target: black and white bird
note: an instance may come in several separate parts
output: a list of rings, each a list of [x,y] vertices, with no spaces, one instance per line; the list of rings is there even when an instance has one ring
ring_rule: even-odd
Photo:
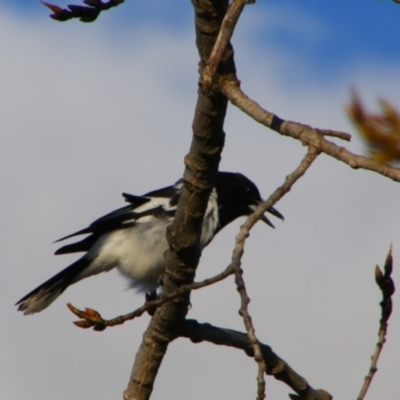
[[[156,190],[139,196],[123,193],[125,200],[130,204],[114,211],[96,220],[86,228],[57,240],[57,242],[79,235],[89,235],[80,241],[60,247],[54,254],[63,254],[79,252],[86,252],[82,257],[29,293],[16,303],[18,310],[28,314],[39,312],[46,308],[71,285],[85,278],[117,268],[131,280],[131,286],[142,292],[154,292],[160,284],[160,277],[164,271],[164,254],[168,247],[165,230],[174,218],[183,181],[179,180],[175,185]],[[218,172],[215,183],[209,199],[203,222],[200,244],[201,249],[208,245],[217,232],[239,217],[251,214],[262,200],[257,186],[241,173]],[[267,211],[277,217],[283,219],[282,215],[273,207]],[[262,220],[269,225],[274,227],[265,215]]]

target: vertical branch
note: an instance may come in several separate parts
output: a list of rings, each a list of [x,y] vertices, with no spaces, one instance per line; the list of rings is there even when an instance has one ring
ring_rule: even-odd
[[[167,230],[167,237],[170,247],[166,255],[166,272],[163,279],[163,290],[166,295],[174,292],[178,287],[193,281],[200,256],[199,245],[203,218],[218,169],[224,142],[223,125],[227,107],[227,98],[213,87],[205,94],[199,90],[193,125],[193,135],[190,151],[185,160],[184,184],[182,188],[178,206],[173,223]],[[137,353],[127,388],[124,393],[124,400],[146,400],[150,398],[157,373],[169,344],[178,334],[188,310],[190,293],[185,293],[158,308],[145,333],[140,347]],[[196,42],[200,56],[200,73],[201,73],[215,43],[224,16],[229,4],[229,0],[193,0],[196,28]],[[235,70],[232,47],[228,44],[217,70],[218,75],[235,79]]]
[[[222,22],[220,30],[216,41],[201,77],[201,83],[203,86],[203,90],[207,92],[209,88],[212,84],[219,64],[225,50],[233,34],[234,29],[244,7],[247,2],[246,0],[233,0],[228,9]]]

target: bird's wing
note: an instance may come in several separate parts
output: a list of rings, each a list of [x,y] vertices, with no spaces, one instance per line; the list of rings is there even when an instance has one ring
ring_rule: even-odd
[[[182,178],[175,183],[175,185],[162,188],[145,194],[146,197],[154,199],[155,201],[163,199],[168,199],[168,208],[174,208],[176,209],[178,203],[180,192],[182,185]]]
[[[115,229],[125,223],[129,222],[129,221],[133,222],[137,217],[134,211],[135,207],[131,205],[121,208],[116,210],[105,215],[96,220],[87,227],[81,230],[75,232],[59,239],[54,242],[59,242],[70,238],[76,236],[84,234],[96,233],[101,234]]]
[[[102,234],[118,229],[129,227],[136,223],[144,222],[149,217],[169,218],[174,216],[179,196],[180,184],[167,187],[139,196],[123,193],[125,200],[131,204],[111,212],[103,216],[91,223],[88,227],[61,238],[55,242],[59,242],[72,237],[85,234],[91,234],[81,241],[64,246],[57,250],[54,254],[63,254],[77,252],[88,251],[90,248]]]

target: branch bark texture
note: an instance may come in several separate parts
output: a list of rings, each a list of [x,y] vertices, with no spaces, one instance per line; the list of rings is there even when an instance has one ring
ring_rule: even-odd
[[[211,53],[206,66],[203,71],[201,79],[201,83],[203,87],[203,90],[207,92],[209,88],[212,84],[218,67],[225,50],[229,44],[231,38],[233,34],[234,29],[244,7],[247,2],[246,0],[233,0],[228,9],[222,22],[217,39]]]
[[[285,136],[291,137],[301,141],[305,145],[311,145],[318,149],[322,152],[336,159],[345,163],[355,169],[359,168],[376,172],[395,181],[400,182],[400,169],[386,164],[381,164],[371,159],[353,153],[324,138],[325,134],[325,130],[313,129],[312,127],[295,122],[283,120],[272,113],[262,108],[258,103],[246,96],[240,88],[237,81],[227,80],[222,80],[220,84],[221,91],[227,96],[232,103],[248,115],[258,122],[273,130]],[[340,133],[333,135],[331,131],[327,131],[326,136],[334,136],[341,137],[344,133]]]
[[[212,86],[206,94],[199,90],[193,125],[193,136],[190,151],[185,160],[184,183],[174,221],[166,233],[171,248],[166,254],[166,271],[163,281],[163,289],[166,294],[173,293],[178,287],[193,281],[200,256],[199,243],[203,218],[218,169],[224,142],[223,126],[228,101],[225,96]],[[185,293],[180,297],[164,304],[158,308],[143,336],[143,340],[137,354],[127,388],[124,392],[124,400],[144,400],[150,398],[156,376],[169,343],[177,336],[188,310],[190,293]],[[200,74],[203,69],[215,43],[224,16],[229,5],[229,0],[193,0],[196,29],[196,42],[200,56]],[[232,47],[228,44],[217,70],[217,76],[226,79],[236,79]]]
[[[250,340],[246,334],[244,333],[229,329],[216,327],[206,323],[202,324],[194,320],[186,320],[183,324],[179,336],[188,338],[195,343],[199,343],[205,341],[218,345],[222,345],[243,350],[249,357],[254,357],[254,351]],[[287,363],[274,353],[270,346],[260,343],[262,356],[267,366],[267,374],[272,375],[277,379],[285,383],[293,389],[301,400],[331,400],[333,396],[321,389],[314,389],[308,384],[307,380],[295,372]]]

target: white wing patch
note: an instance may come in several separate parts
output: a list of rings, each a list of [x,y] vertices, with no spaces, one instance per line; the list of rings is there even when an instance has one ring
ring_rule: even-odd
[[[211,240],[212,240],[219,223],[218,204],[218,198],[217,193],[214,187],[211,193],[209,199],[203,222],[202,231],[200,242],[201,249],[208,245]]]
[[[162,207],[166,211],[173,211],[177,209],[177,205],[170,205],[171,197],[153,197],[149,196],[149,201],[143,204],[132,210],[132,212],[140,214],[141,213],[145,213],[157,208]],[[178,182],[178,183],[174,185],[175,194],[179,194],[182,186],[182,182]]]

